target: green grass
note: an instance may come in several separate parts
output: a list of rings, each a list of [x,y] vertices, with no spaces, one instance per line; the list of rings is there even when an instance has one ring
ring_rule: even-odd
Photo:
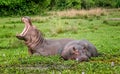
[[[105,21],[106,18],[120,18],[120,12],[119,10],[115,12],[111,10],[112,11],[107,12],[107,14],[99,16],[91,16],[86,18],[86,16],[79,16],[69,17],[53,16],[51,15],[42,17],[38,16],[31,16],[34,25],[38,27],[38,29],[42,31],[45,36],[45,38],[55,39],[62,38],[70,38],[82,40],[80,39],[86,39],[93,43],[96,47],[99,53],[101,53],[100,57],[95,57],[90,59],[89,62],[79,62],[70,60],[66,61],[62,59],[60,59],[59,55],[46,57],[42,56],[29,56],[27,52],[27,48],[24,43],[16,38],[15,35],[23,30],[24,26],[22,22],[21,21],[21,17],[0,17],[0,72],[4,74],[11,74],[15,73],[18,74],[22,74],[26,73],[31,74],[43,73],[48,74],[80,74],[83,72],[86,74],[119,74],[120,72],[120,46],[120,26],[119,21]],[[114,64],[114,66],[112,66],[112,61]]]

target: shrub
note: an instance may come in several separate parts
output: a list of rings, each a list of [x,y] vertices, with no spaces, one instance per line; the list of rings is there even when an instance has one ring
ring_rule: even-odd
[[[95,5],[98,7],[104,7],[111,8],[115,8],[117,4],[119,1],[120,0],[116,1],[118,0],[93,0],[95,1]]]
[[[44,11],[42,9],[46,7],[47,7],[48,1],[49,0],[42,0],[44,1],[40,0],[37,4],[36,0],[30,0],[32,1],[24,0],[1,0],[0,3],[0,9],[1,7],[0,12],[0,16],[4,16],[19,15],[29,15],[34,14],[34,15],[39,13],[42,12]]]
[[[89,9],[93,7],[95,7],[95,3],[94,0],[81,0],[82,2],[81,3],[82,9]]]
[[[26,15],[31,15],[44,14],[42,13],[46,10],[57,10],[72,9],[88,9],[98,7],[104,7],[115,8],[115,7],[119,8],[120,6],[120,0],[0,0],[0,16],[6,16],[17,15],[21,16]]]
[[[81,8],[81,0],[52,0],[50,1],[54,1],[54,5],[55,3],[54,7],[55,5],[54,9],[60,9],[60,10],[64,9],[68,9],[72,8],[79,9]]]

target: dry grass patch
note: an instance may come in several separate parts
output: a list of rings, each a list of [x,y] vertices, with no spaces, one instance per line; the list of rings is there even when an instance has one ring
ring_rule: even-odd
[[[96,9],[84,10],[85,9],[81,10],[77,10],[73,9],[62,11],[55,11],[49,12],[49,14],[58,16],[63,17],[74,17],[79,15],[82,16],[90,15],[95,16],[105,15],[106,14],[106,10],[104,9],[98,8],[94,8]]]
[[[32,22],[43,23],[49,20],[51,17],[43,17],[39,16],[35,16],[31,18],[32,20]]]
[[[77,33],[78,29],[78,27],[77,26],[73,26],[69,25],[67,26],[57,25],[59,26],[55,26],[55,27],[50,29],[50,31],[52,35],[56,35],[61,33],[70,32]]]

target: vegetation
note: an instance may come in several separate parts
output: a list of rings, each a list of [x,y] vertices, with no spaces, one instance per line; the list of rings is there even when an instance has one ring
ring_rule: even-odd
[[[35,15],[39,14],[43,15],[46,13],[43,11],[53,10],[57,10],[72,9],[88,9],[97,7],[112,8],[119,8],[120,6],[120,0],[0,0],[0,16],[10,16],[17,15],[21,16],[26,15]]]
[[[18,40],[15,36],[17,32],[19,33],[23,30],[24,26],[22,22],[21,21],[21,17],[14,17],[16,16],[10,17],[0,17],[0,68],[0,72],[4,74],[14,74],[12,73],[19,74],[29,73],[32,74],[42,73],[49,74],[60,74],[58,73],[65,74],[79,74],[83,73],[88,74],[116,74],[120,73],[120,45],[119,43],[120,39],[120,21],[114,20],[107,20],[110,18],[119,18],[120,16],[120,10],[118,9],[94,9],[90,10],[71,10],[55,12],[50,12],[46,13],[49,15],[42,17],[44,16],[31,16],[34,25],[38,27],[45,35],[45,38],[67,38],[82,39],[86,39],[93,43],[96,47],[101,55],[99,57],[95,57],[90,59],[89,62],[79,62],[70,60],[66,61],[63,61],[65,60],[59,58],[59,55],[46,57],[42,56],[29,56],[27,50],[27,48],[22,41]]]

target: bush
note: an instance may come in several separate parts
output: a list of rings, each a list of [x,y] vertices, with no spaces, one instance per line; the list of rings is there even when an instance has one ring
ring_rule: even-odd
[[[115,8],[118,2],[116,2],[120,0],[94,0],[96,5],[96,7],[104,7],[111,8]]]
[[[81,0],[82,2],[81,3],[82,9],[89,9],[95,7],[95,2],[92,0]]]
[[[60,9],[60,10],[63,10],[63,9],[70,9],[70,8],[79,9],[81,8],[81,0],[51,0],[52,9]],[[53,1],[54,3],[52,3]],[[53,5],[53,4],[55,4]],[[54,6],[54,7],[53,7]]]
[[[43,8],[48,7],[46,6],[48,2],[47,0],[42,0],[44,1],[40,0],[37,4],[36,0],[30,0],[32,1],[24,0],[2,0],[0,3],[0,9],[1,7],[0,12],[0,16],[4,16],[19,15],[26,15],[37,14],[41,12],[43,12]]]
[[[21,16],[26,15],[31,15],[40,14],[44,12],[46,10],[57,10],[72,9],[88,9],[96,7],[104,7],[115,8],[115,7],[119,8],[120,6],[120,0],[0,0],[0,16],[4,16],[19,15],[19,16],[23,15]]]

